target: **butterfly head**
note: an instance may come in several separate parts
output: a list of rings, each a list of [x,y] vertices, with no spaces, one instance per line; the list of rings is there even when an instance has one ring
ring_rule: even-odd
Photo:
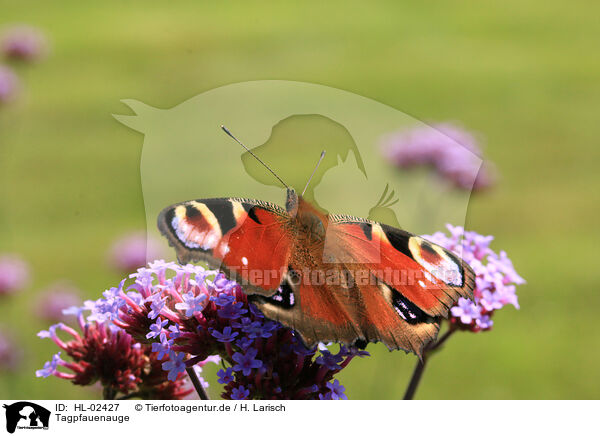
[[[307,242],[314,243],[324,242],[327,224],[327,216],[308,201],[304,200],[303,197],[298,195],[295,190],[290,188],[287,192],[286,207],[287,211],[290,216],[297,224],[299,230],[305,235]]]
[[[289,215],[293,217],[297,215],[299,203],[299,196],[293,188],[288,187],[287,190],[286,201],[285,206],[286,204],[286,209]]]

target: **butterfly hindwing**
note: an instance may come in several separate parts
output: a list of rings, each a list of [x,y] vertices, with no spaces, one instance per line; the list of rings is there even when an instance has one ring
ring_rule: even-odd
[[[249,296],[250,301],[256,305],[266,317],[277,321],[295,330],[300,336],[307,347],[315,346],[319,342],[339,342],[349,344],[353,343],[362,336],[360,327],[349,314],[348,310],[352,303],[350,299],[345,301],[343,289],[330,287],[326,284],[316,283],[306,274],[311,274],[307,269],[301,270],[299,264],[293,260],[295,256],[292,254],[292,262],[281,286],[275,294],[270,296],[254,295]]]
[[[256,200],[233,198],[215,198],[189,201],[166,207],[158,216],[158,226],[161,232],[175,249],[177,257],[180,263],[203,261],[213,267],[223,269],[231,279],[235,279],[257,292],[268,292],[277,289],[286,271],[292,242],[288,234],[288,225],[289,217],[283,209],[276,205]]]
[[[391,349],[401,349],[414,352],[420,355],[424,345],[434,339],[439,327],[439,320],[421,312],[422,317],[414,321],[403,320],[394,309],[392,292],[384,283],[359,285],[351,284],[347,287],[327,284],[301,283],[296,286],[286,283],[271,297],[252,295],[248,296],[268,318],[276,320],[297,331],[305,344],[310,348],[320,342],[337,342],[349,345],[365,344],[369,342],[383,342]],[[360,267],[355,264],[348,266],[349,270]]]

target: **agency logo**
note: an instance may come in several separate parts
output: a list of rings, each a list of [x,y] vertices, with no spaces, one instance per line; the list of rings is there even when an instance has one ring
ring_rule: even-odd
[[[34,403],[25,401],[21,401],[8,405],[2,405],[6,410],[6,428],[9,433],[14,433],[16,429],[25,429],[29,430],[42,429],[46,430],[48,429],[51,412],[45,408]]]

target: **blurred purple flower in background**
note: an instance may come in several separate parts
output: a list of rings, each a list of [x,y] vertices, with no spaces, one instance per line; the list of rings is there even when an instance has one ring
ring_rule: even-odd
[[[30,278],[30,270],[28,264],[18,256],[11,254],[0,254],[0,296],[14,293],[21,290],[29,284]]]
[[[57,282],[44,290],[39,294],[36,306],[36,314],[42,319],[53,322],[69,320],[69,316],[64,314],[63,310],[67,309],[73,306],[81,305],[82,300],[80,296],[80,291],[75,286],[68,282]]]
[[[509,304],[519,309],[518,300],[516,294],[516,285],[524,284],[525,280],[517,274],[511,261],[503,250],[498,254],[489,247],[494,236],[484,236],[472,231],[465,231],[463,227],[448,225],[449,235],[442,232],[437,232],[432,235],[424,235],[425,238],[445,248],[454,252],[470,265],[476,275],[476,285],[474,291],[474,302],[460,297],[456,306],[452,307],[450,321],[453,327],[474,332],[491,329],[493,322],[491,318],[495,310],[500,309]]]
[[[109,252],[109,260],[112,266],[119,271],[125,273],[130,273],[147,264],[147,260],[152,260],[160,258],[164,256],[163,250],[161,248],[160,241],[150,237],[147,238],[146,233],[141,231],[134,231],[121,236],[113,244]]]
[[[17,76],[13,71],[13,70],[6,66],[0,65],[0,104],[9,102],[14,100],[19,92],[21,87],[19,78]]]
[[[40,30],[31,26],[21,25],[17,25],[5,29],[0,38],[0,50],[8,59],[16,59],[26,61],[36,61],[46,56],[48,44],[46,38]]]
[[[482,152],[474,136],[462,128],[449,123],[443,123],[430,126],[418,127],[393,134],[386,138],[383,148],[384,156],[392,163],[400,168],[406,169],[421,166],[431,167],[436,173],[459,189],[474,190],[481,190],[492,186],[495,180],[492,167],[489,162],[480,163]]]
[[[0,371],[10,371],[15,370],[18,366],[22,359],[22,350],[18,348],[12,338],[2,331],[0,331]]]

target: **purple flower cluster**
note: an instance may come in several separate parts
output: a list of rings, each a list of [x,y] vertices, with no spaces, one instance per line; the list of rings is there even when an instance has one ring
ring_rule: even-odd
[[[482,153],[474,136],[463,129],[449,123],[443,123],[427,127],[418,127],[390,135],[385,141],[383,151],[386,158],[395,165],[401,168],[411,168],[421,166],[428,166],[434,169],[438,175],[460,189],[475,190],[480,190],[490,187],[494,182],[493,169],[487,161],[480,165]]]
[[[148,259],[156,259],[162,257],[163,253],[159,242],[152,238],[147,238],[145,232],[136,232],[128,233],[120,237],[114,242],[109,251],[109,261],[114,268],[119,271],[125,273],[130,273],[145,265]]]
[[[30,26],[21,25],[8,28],[4,31],[0,41],[0,50],[8,59],[16,59],[29,62],[38,60],[46,54],[47,48],[47,42],[45,36],[37,29]]]
[[[46,39],[39,30],[28,26],[16,26],[6,29],[0,37],[0,54],[8,60],[17,60],[29,62],[39,59],[46,53]],[[21,89],[21,83],[18,76],[13,70],[4,64],[0,64],[0,105],[15,100]]]
[[[30,270],[28,264],[19,257],[11,254],[0,255],[0,296],[11,294],[20,290],[27,286],[30,280]]]
[[[125,279],[118,287],[107,290],[99,300],[86,302],[84,307],[92,311],[86,321],[102,325],[109,324],[142,346],[150,347],[159,359],[166,359],[162,365],[169,380],[177,380],[189,368],[215,360],[215,356],[220,356],[223,367],[218,373],[220,383],[224,385],[223,399],[345,399],[344,387],[332,378],[356,356],[369,355],[364,351],[343,347],[335,354],[325,349],[307,349],[292,330],[265,318],[247,299],[239,284],[229,280],[221,273],[190,264],[183,266],[156,260],[146,268],[141,268],[129,277],[135,281],[125,289]]]
[[[470,265],[476,275],[476,285],[474,291],[474,302],[460,297],[458,304],[451,308],[451,316],[450,321],[454,327],[466,330],[477,331],[491,329],[493,322],[491,318],[494,312],[509,304],[519,309],[515,286],[526,283],[524,279],[517,274],[510,259],[504,251],[496,253],[489,246],[494,236],[484,236],[472,231],[465,231],[463,227],[448,225],[449,236],[442,232],[423,236],[431,241],[445,248],[454,252]]]
[[[76,315],[81,333],[61,322],[38,334],[39,338],[50,338],[62,350],[54,355],[51,360],[45,363],[44,367],[36,372],[36,376],[43,377],[54,376],[68,380],[77,385],[88,386],[98,382],[103,386],[105,399],[114,399],[119,394],[126,396],[135,396],[146,399],[180,399],[190,394],[193,390],[186,383],[182,375],[168,381],[162,368],[169,363],[165,358],[152,351],[149,345],[136,343],[128,333],[109,322],[101,322],[86,320],[83,315],[84,309],[75,307],[68,310]],[[65,360],[60,356],[63,352],[70,357],[70,361]],[[59,337],[59,331],[71,339],[66,340]]]

